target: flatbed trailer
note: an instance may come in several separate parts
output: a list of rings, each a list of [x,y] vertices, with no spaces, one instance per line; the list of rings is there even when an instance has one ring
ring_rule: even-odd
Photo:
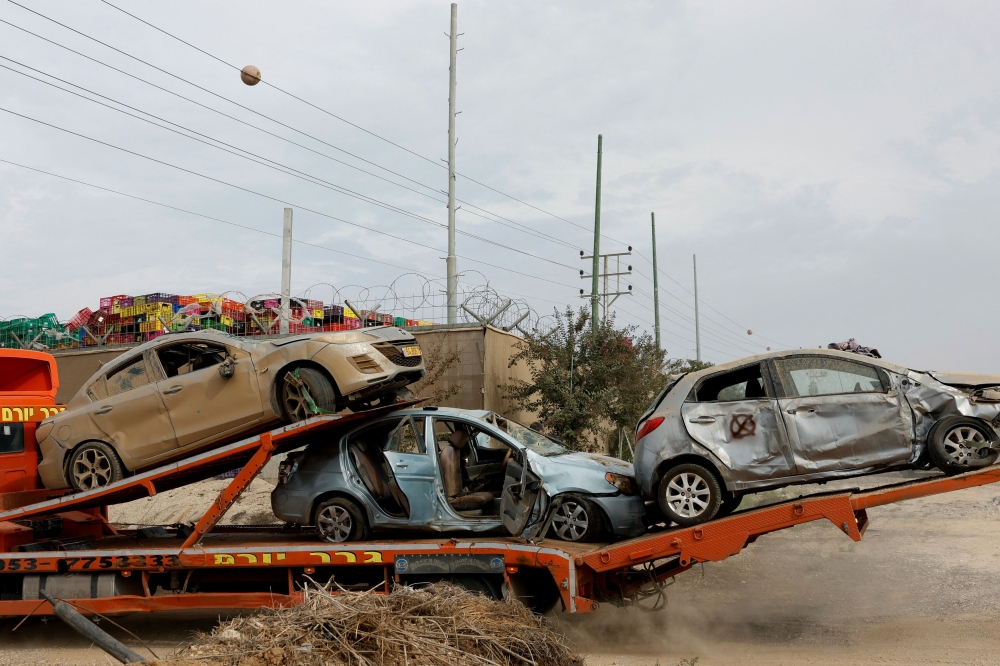
[[[187,609],[239,609],[289,606],[303,601],[303,587],[312,582],[386,593],[396,584],[449,579],[493,593],[508,593],[541,611],[558,603],[569,613],[593,612],[603,603],[662,602],[662,585],[699,562],[719,561],[735,555],[762,535],[824,518],[856,542],[861,539],[868,524],[868,508],[1000,481],[1000,465],[956,476],[941,476],[869,490],[821,493],[741,512],[694,527],[664,529],[612,544],[578,544],[549,539],[533,542],[505,536],[442,535],[438,538],[392,538],[335,544],[319,540],[311,530],[266,526],[216,526],[220,519],[273,455],[296,448],[318,434],[328,435],[368,413],[313,418],[127,478],[104,488],[57,497],[0,512],[0,616],[48,615],[53,607],[39,596],[40,587],[86,612],[108,614]],[[107,522],[106,505],[129,501],[188,484],[237,467],[243,467],[192,528],[178,526],[120,531]]]

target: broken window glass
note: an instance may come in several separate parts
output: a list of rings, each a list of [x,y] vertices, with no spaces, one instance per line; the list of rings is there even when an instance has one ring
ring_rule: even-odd
[[[224,346],[199,342],[193,342],[169,346],[158,351],[157,355],[167,378],[183,375],[216,365],[224,361],[228,352]]]
[[[888,389],[876,368],[863,364],[836,358],[817,356],[813,357],[797,357],[775,360],[779,382],[786,397],[802,397],[851,393],[885,393]]]
[[[423,419],[416,421],[407,418],[392,434],[389,443],[388,450],[402,453],[425,454]]]
[[[768,397],[760,365],[755,365],[708,377],[693,391],[693,401],[700,402],[735,401]]]
[[[150,378],[144,358],[140,358],[135,361],[115,371],[107,377],[107,392],[109,396],[114,396],[131,390],[150,383]]]

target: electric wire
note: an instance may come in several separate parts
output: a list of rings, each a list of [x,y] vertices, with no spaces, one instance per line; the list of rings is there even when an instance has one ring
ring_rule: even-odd
[[[193,175],[286,205],[302,209],[324,217],[427,249],[437,252],[443,252],[443,250],[409,239],[353,222],[269,195],[259,192],[161,160],[49,123],[5,108],[0,106],[0,111],[40,124],[95,143]],[[553,280],[469,257],[462,255],[455,255],[464,259],[495,268],[541,281],[572,288],[572,286]]]
[[[311,183],[421,221],[442,228],[446,225],[417,214],[345,188],[336,184],[227,143],[150,113],[100,94],[14,60],[0,55],[0,59],[15,63],[21,66],[120,105],[210,140],[203,140],[122,110],[1,64],[0,67],[96,104],[225,152]],[[458,230],[459,234],[499,247],[566,268],[573,270],[571,266],[487,239],[466,231]],[[243,155],[208,142],[212,141],[247,154]]]

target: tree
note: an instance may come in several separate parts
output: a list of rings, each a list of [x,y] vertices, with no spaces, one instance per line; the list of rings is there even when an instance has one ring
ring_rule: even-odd
[[[666,377],[660,370],[665,361],[664,352],[656,348],[653,338],[647,333],[639,335],[635,326],[616,328],[614,315],[602,319],[595,335],[590,324],[589,308],[581,308],[576,312],[568,308],[563,312],[555,312],[556,326],[550,330],[526,335],[517,353],[511,358],[510,366],[522,361],[530,368],[531,381],[512,379],[504,389],[508,397],[521,409],[535,413],[547,430],[573,449],[594,450],[609,430],[622,427],[631,429],[653,398],[665,385]]]
[[[668,359],[662,369],[663,374],[668,376],[678,374],[685,374],[691,372],[695,372],[713,366],[711,362],[700,361],[689,359]]]
[[[460,355],[458,349],[444,350],[447,336],[440,334],[431,334],[433,341],[426,341],[426,334],[421,344],[425,369],[425,376],[409,387],[416,397],[430,398],[426,405],[439,405],[459,392],[461,386],[456,382],[447,387],[442,380],[448,371],[460,361]]]

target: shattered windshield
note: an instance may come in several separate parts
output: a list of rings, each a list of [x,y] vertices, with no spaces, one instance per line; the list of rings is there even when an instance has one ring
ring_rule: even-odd
[[[507,433],[511,437],[537,454],[544,456],[554,456],[569,453],[566,449],[553,439],[514,421],[500,417],[494,413],[490,413],[485,420],[491,423]]]

